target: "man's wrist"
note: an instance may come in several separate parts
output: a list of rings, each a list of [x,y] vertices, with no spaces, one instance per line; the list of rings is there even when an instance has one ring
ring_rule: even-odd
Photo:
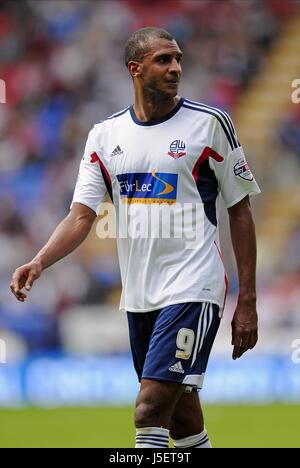
[[[40,271],[41,271],[45,268],[43,264],[42,258],[39,256],[38,256],[34,258],[33,259],[31,263],[35,264]]]
[[[246,293],[248,294],[239,294],[238,299],[238,304],[243,305],[247,305],[251,306],[256,305],[256,293],[250,293],[252,294]]]

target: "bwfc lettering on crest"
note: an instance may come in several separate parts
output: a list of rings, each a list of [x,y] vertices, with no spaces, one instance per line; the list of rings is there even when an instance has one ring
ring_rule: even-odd
[[[186,145],[184,141],[179,139],[176,140],[175,140],[171,143],[169,148],[168,155],[174,158],[174,159],[178,159],[186,155],[186,150],[185,152],[186,146]]]

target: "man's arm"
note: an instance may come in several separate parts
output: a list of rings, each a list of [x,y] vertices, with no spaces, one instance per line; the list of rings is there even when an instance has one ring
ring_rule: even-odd
[[[256,345],[258,337],[257,325],[258,321],[256,306],[256,240],[255,229],[248,195],[244,199],[232,207],[228,209],[232,242],[237,264],[239,281],[239,290],[238,303],[232,321],[232,330],[233,360],[241,357],[248,349],[252,349]]]
[[[41,275],[42,271],[75,250],[84,240],[87,236],[91,228],[96,217],[96,213],[88,207],[80,203],[74,203],[70,212],[57,227],[46,244],[30,262],[17,268],[13,274],[10,286],[12,292],[19,301],[23,302],[27,297],[25,293],[21,291],[24,286],[28,292],[31,288],[34,281]]]

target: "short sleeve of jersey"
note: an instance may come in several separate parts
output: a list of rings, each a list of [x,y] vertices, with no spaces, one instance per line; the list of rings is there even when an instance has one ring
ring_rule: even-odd
[[[214,172],[218,181],[220,191],[224,200],[226,207],[230,208],[243,199],[246,195],[254,195],[260,193],[260,189],[249,167],[245,157],[243,149],[240,145],[232,122],[230,118],[225,112],[220,118],[214,118],[213,140],[212,147],[217,156],[209,159],[211,168]]]
[[[102,204],[106,196],[107,192],[106,186],[102,174],[97,153],[97,145],[95,139],[95,126],[89,133],[85,148],[83,159],[80,164],[79,173],[74,192],[71,208],[75,202],[81,203],[92,209],[98,216]]]

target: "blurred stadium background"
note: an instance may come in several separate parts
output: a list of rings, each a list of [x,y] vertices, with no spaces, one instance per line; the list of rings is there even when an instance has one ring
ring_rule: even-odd
[[[5,342],[7,363],[0,366],[0,446],[74,446],[129,447],[133,444],[133,403],[138,387],[130,358],[125,317],[119,312],[120,278],[114,240],[98,240],[95,228],[83,246],[74,254],[45,272],[33,289],[26,304],[18,303],[9,292],[10,276],[16,267],[30,260],[48,238],[57,223],[67,214],[87,133],[94,123],[128,105],[133,99],[130,80],[123,62],[123,45],[133,30],[149,25],[165,27],[176,37],[184,53],[181,95],[225,109],[232,115],[241,141],[263,192],[253,201],[258,237],[258,307],[260,319],[260,341],[255,350],[236,362],[231,361],[230,322],[236,301],[237,278],[225,211],[221,220],[223,252],[230,281],[230,292],[221,329],[211,358],[202,399],[207,412],[207,424],[215,446],[238,447],[300,446],[299,422],[300,410],[300,365],[295,340],[300,340],[300,192],[300,105],[291,101],[293,79],[300,79],[300,3],[296,0],[158,0],[44,0],[0,1],[0,78],[6,82],[7,104],[0,104],[0,339]]]

